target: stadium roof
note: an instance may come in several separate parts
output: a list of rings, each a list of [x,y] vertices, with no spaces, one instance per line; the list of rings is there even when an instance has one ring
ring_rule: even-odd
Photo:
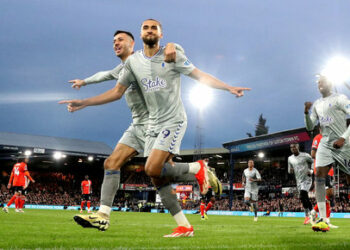
[[[104,143],[77,139],[64,138],[56,137],[21,134],[4,132],[0,132],[0,150],[10,150],[27,149],[42,153],[48,150],[51,151],[61,151],[75,153],[93,154],[98,155],[102,155],[106,156],[111,154],[113,149]]]
[[[244,152],[252,151],[267,148],[271,148],[280,147],[285,145],[289,145],[291,143],[298,143],[308,141],[311,139],[308,133],[305,128],[298,128],[296,129],[288,130],[259,136],[251,137],[239,140],[228,142],[223,144],[223,147],[230,150],[230,151],[239,153]]]
[[[229,150],[225,148],[204,148],[202,149],[201,150],[201,154],[205,155],[214,154],[224,154],[229,153]],[[195,155],[197,153],[198,149],[189,149],[185,150],[181,150],[180,153],[181,156],[190,155]]]

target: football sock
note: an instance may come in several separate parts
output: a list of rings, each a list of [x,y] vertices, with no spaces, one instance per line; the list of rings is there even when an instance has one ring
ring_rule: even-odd
[[[210,201],[207,206],[205,210],[206,212],[211,209],[211,208],[213,204],[211,201]]]
[[[244,200],[244,202],[246,205],[250,207],[251,205],[249,200]]]
[[[316,177],[315,180],[315,188],[316,194],[315,194],[318,206],[320,213],[320,217],[322,218],[326,218],[326,214],[325,189],[325,178],[320,177]]]
[[[177,214],[173,215],[173,217],[176,222],[178,226],[182,226],[188,228],[191,226],[189,222],[183,213],[183,211],[179,211]]]
[[[90,209],[90,207],[91,201],[87,201],[87,207],[89,211]]]
[[[180,176],[184,174],[188,174],[189,172],[189,164],[187,163],[173,163],[176,165],[172,166],[169,162],[165,163],[161,171],[160,177],[176,177]]]
[[[179,213],[181,210],[181,208],[178,201],[177,200],[177,195],[172,192],[172,188],[170,184],[166,184],[166,185],[159,188],[158,189],[159,194],[162,202],[166,209],[167,208],[168,209],[172,216]]]
[[[201,216],[204,216],[204,210],[205,204],[202,202],[200,205],[200,210]]]
[[[98,213],[101,213],[106,216],[109,217],[111,212],[111,207],[104,205],[100,205]]]
[[[7,202],[7,207],[8,207],[16,200],[17,196],[18,195],[13,195],[8,203]]]
[[[197,182],[197,180],[194,174],[188,173],[186,174],[184,174],[180,176],[172,178],[172,180],[171,181],[176,183],[183,182]]]
[[[114,199],[114,198],[119,187],[120,181],[120,171],[116,170],[115,171],[111,170],[105,170],[104,178],[103,181],[101,189],[101,199],[100,204],[105,206],[112,207]]]
[[[197,174],[199,171],[201,167],[200,163],[198,162],[195,162],[187,164],[189,165],[189,173],[193,174]]]
[[[22,197],[20,201],[20,208],[22,209],[24,207],[25,201],[25,197]]]
[[[257,217],[257,202],[253,202],[254,214],[255,217]]]
[[[329,218],[331,213],[331,208],[329,203],[327,201],[326,204],[326,217]]]
[[[83,210],[85,202],[86,201],[81,201],[81,210]]]
[[[20,198],[18,197],[16,197],[15,204],[15,208],[18,209],[20,208]]]

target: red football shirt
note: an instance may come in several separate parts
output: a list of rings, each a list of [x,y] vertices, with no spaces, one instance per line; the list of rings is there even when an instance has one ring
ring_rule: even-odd
[[[25,178],[27,170],[27,166],[26,163],[22,162],[20,163],[16,163],[13,168],[10,179],[10,184],[13,179],[12,187],[13,186],[20,186],[24,187],[26,183],[26,179]]]
[[[322,138],[322,136],[323,135],[319,134],[315,136],[312,143],[312,149],[313,149],[317,150],[319,146],[319,144]],[[333,167],[329,170],[328,175],[330,176],[334,176],[334,172]],[[316,174],[316,162],[314,159],[314,174]]]
[[[90,194],[91,192],[91,181],[89,180],[86,180],[82,181],[81,185],[82,189],[82,193],[85,194]]]

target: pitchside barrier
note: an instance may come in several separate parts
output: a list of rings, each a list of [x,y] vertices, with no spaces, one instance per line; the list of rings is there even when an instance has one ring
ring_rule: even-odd
[[[50,205],[33,205],[29,204],[24,206],[27,209],[39,209],[60,210],[80,210],[80,206],[72,206]],[[208,215],[216,215],[239,216],[254,216],[253,212],[241,211],[230,211],[216,210],[212,210],[207,212]],[[283,212],[283,217],[304,217],[306,213],[302,212]],[[350,213],[331,213],[331,218],[350,218]],[[266,212],[258,212],[258,216],[275,217],[279,216],[279,212],[271,212],[268,216]],[[167,209],[162,210],[158,209],[151,209],[151,213],[170,213]],[[194,214],[198,211],[194,210],[183,210],[183,214]],[[123,207],[120,211],[124,212],[128,210]],[[116,207],[111,208],[115,211],[119,209]],[[15,206],[11,204],[10,208],[15,208]],[[100,207],[95,207],[93,208],[97,209]]]

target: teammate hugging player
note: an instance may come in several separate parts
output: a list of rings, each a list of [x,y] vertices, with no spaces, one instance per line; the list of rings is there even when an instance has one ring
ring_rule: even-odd
[[[248,164],[248,168],[245,169],[242,176],[242,183],[245,188],[244,199],[244,203],[248,205],[250,208],[253,213],[254,211],[254,222],[258,221],[257,213],[258,207],[258,192],[259,188],[257,183],[261,181],[261,176],[260,174],[256,168],[254,168],[254,161],[249,159]]]
[[[217,181],[211,181],[208,177],[208,169],[203,161],[192,163],[169,163],[168,160],[179,153],[181,142],[187,126],[187,118],[180,94],[180,77],[182,73],[211,87],[228,91],[238,97],[244,96],[244,91],[251,88],[233,87],[198,69],[188,60],[183,51],[176,50],[176,63],[165,63],[163,57],[164,47],[160,47],[160,40],[163,36],[162,27],[159,21],[152,19],[147,19],[141,25],[141,35],[144,49],[136,52],[127,59],[117,84],[115,88],[99,96],[83,100],[72,100],[60,102],[68,104],[68,110],[72,112],[88,106],[103,104],[120,99],[127,89],[136,82],[141,91],[149,113],[148,130],[145,146],[145,156],[148,156],[145,168],[146,174],[151,177],[153,183],[157,188],[163,203],[170,212],[177,224],[177,228],[170,234],[163,237],[190,237],[194,235],[192,227],[183,213],[175,195],[172,193],[171,182],[180,182],[181,178],[188,177],[198,181],[202,195],[206,193],[209,185],[217,185]]]

